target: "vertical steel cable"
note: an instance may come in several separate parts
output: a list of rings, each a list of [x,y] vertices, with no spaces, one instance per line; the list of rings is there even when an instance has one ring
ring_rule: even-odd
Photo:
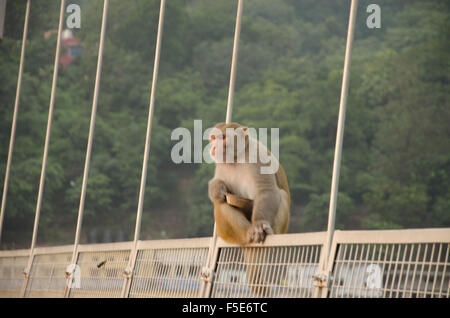
[[[71,264],[76,264],[77,252],[80,238],[85,202],[86,192],[90,162],[95,126],[96,116],[98,101],[98,97],[102,67],[103,53],[105,33],[107,21],[107,16],[109,0],[104,0],[101,30],[97,65],[95,83],[93,98],[90,123],[88,141],[84,169],[81,192],[79,207],[77,224],[73,251],[72,256]]]
[[[58,76],[61,40],[61,35],[63,23],[65,4],[65,0],[61,0],[61,4],[58,29],[56,50],[54,64],[54,68],[49,109],[47,126],[44,149],[41,172],[35,216],[32,239],[28,264],[25,270],[25,279],[22,292],[22,296],[25,296],[26,287],[30,271],[32,265],[34,249],[36,244],[38,229],[44,186],[46,169],[52,122],[56,88]]]
[[[323,261],[321,270],[325,273],[329,264],[332,260],[329,259],[335,227],[335,220],[337,200],[342,151],[345,122],[346,108],[350,74],[350,68],[355,25],[358,2],[358,0],[352,0],[351,5],[348,29],[343,75],[339,111],[338,123],[337,130],[333,168],[332,180],[328,222],[327,237],[323,251],[324,253]]]
[[[163,29],[165,5],[166,0],[161,0],[159,18],[157,38],[155,53],[152,82],[150,100],[149,107],[149,111],[146,135],[146,139],[144,153],[143,163],[140,187],[136,222],[134,240],[135,245],[139,238],[143,207],[145,191],[150,146],[152,126],[153,116],[154,110],[155,96],[158,73],[160,58],[161,46]]]
[[[232,119],[232,113],[234,97],[234,92],[236,75],[238,50],[239,44],[241,26],[243,5],[243,0],[239,0],[238,4],[236,22],[235,29],[233,50],[232,57],[232,62],[231,66],[229,88],[228,95],[227,108],[226,119],[226,123],[230,123]]]
[[[13,117],[11,131],[9,148],[6,169],[2,198],[1,208],[0,215],[0,243],[1,241],[2,232],[3,226],[4,216],[5,212],[10,171],[13,151],[15,139],[15,135],[17,122],[17,118],[22,82],[23,67],[24,65],[25,51],[28,28],[29,15],[30,7],[30,0],[28,0],[27,3],[26,8],[24,25],[21,52],[20,61],[17,84]]]
[[[125,281],[122,293],[122,297],[126,297],[129,291],[131,274],[137,254],[137,244],[139,239],[140,233],[145,191],[148,166],[153,118],[155,100],[156,88],[160,59],[163,31],[165,7],[166,0],[161,0],[160,7],[158,27],[153,70],[152,82],[150,96],[148,120],[147,125],[145,145],[142,169],[140,186],[136,221],[132,253],[129,264],[125,271],[127,275],[127,280]]]
[[[236,20],[233,49],[230,77],[228,96],[227,107],[226,119],[226,123],[230,123],[232,119],[232,112],[234,96],[235,81],[236,77],[238,50],[240,35],[242,17],[243,7],[243,0],[239,0],[237,9]],[[214,260],[212,259],[215,255],[214,251],[216,247],[217,239],[217,226],[214,222],[213,236],[212,236],[207,259],[207,263],[205,267],[206,271],[202,273],[202,277],[208,277],[207,282],[207,287],[204,283],[199,294],[203,297],[209,297],[210,292],[211,288],[211,281],[213,264]]]

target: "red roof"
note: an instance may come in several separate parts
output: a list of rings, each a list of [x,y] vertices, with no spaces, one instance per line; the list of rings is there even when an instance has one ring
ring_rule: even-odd
[[[69,46],[78,45],[80,44],[80,40],[78,38],[74,37],[72,37],[68,38],[62,39],[62,46]]]

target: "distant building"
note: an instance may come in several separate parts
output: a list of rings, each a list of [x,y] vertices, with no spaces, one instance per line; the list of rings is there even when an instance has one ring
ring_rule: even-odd
[[[76,37],[74,37],[72,31],[68,29],[63,30],[61,38],[61,46],[62,52],[60,56],[60,63],[63,69],[67,68],[74,60],[82,56],[82,47],[80,39]],[[44,33],[44,37],[47,41],[52,35],[57,34],[57,30],[49,30]]]
[[[60,57],[60,63],[64,69],[68,67],[75,59],[82,56],[82,46],[79,38],[74,37],[71,30],[66,29],[62,33],[61,46],[62,44],[62,53]]]

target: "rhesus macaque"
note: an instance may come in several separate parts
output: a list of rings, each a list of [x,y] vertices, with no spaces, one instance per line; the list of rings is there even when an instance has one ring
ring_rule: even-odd
[[[236,123],[218,123],[210,134],[211,156],[216,165],[214,178],[209,182],[209,196],[214,206],[214,213],[218,234],[225,241],[244,246],[251,243],[262,243],[268,234],[279,234],[287,232],[290,214],[290,194],[286,175],[282,166],[276,161],[278,169],[270,173],[262,173],[262,167],[268,165],[259,159],[260,149],[270,156],[270,160],[277,160],[265,146],[248,136],[248,128]],[[243,248],[242,252],[247,266],[247,281],[254,292],[261,297],[270,295],[270,282],[265,277],[272,276],[267,274],[275,270],[273,266],[266,265],[270,253],[259,254],[260,250],[252,248]],[[251,149],[257,149],[257,160],[251,160]],[[234,134],[226,133],[228,128],[234,130]],[[230,202],[232,198],[234,202]]]
[[[248,136],[248,128],[236,123],[218,123],[210,134],[211,156],[216,165],[214,178],[209,183],[209,196],[214,206],[214,213],[218,234],[225,241],[241,245],[246,245],[250,243],[262,243],[268,234],[275,234],[286,233],[289,225],[290,207],[290,194],[286,175],[282,166],[277,162],[278,169],[272,173],[262,173],[261,167],[268,166],[259,159],[260,149],[269,155],[271,160],[277,160],[263,144]],[[240,209],[227,202],[227,194],[232,194],[238,197],[252,201],[251,209]],[[256,147],[258,156],[254,160],[250,160],[249,148]],[[222,150],[220,154],[216,151],[220,146]],[[244,142],[243,146],[239,147],[239,142]],[[226,160],[230,158],[234,160]]]

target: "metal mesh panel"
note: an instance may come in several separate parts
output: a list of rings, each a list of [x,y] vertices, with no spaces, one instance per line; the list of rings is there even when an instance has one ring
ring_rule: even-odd
[[[32,297],[43,298],[47,297],[54,298],[64,297],[64,293],[66,284],[65,271],[71,260],[71,253],[59,253],[55,254],[49,254],[35,255],[33,261],[28,282],[25,297]]]
[[[208,252],[208,248],[173,248],[169,249],[151,249],[138,251],[131,288],[128,297],[199,297],[201,281],[200,273],[202,266],[205,265]]]
[[[80,283],[80,288],[71,288],[69,297],[107,298],[120,297],[124,282],[123,272],[127,265],[129,260],[130,254],[130,250],[119,250],[117,251],[104,251],[80,252],[77,263],[81,271]]]
[[[221,248],[219,256],[212,294],[212,297],[312,297],[314,291],[312,275],[317,271],[320,255],[321,245],[308,245],[306,246],[249,247],[227,247]]]
[[[367,244],[340,244],[338,250],[333,271],[333,279],[330,297],[386,297],[390,298],[407,297],[450,297],[450,283],[449,243],[441,243],[387,244]]]
[[[439,297],[450,298],[450,229],[422,229],[418,230],[351,231],[335,231],[330,257],[332,262],[329,266],[331,282],[327,297]],[[318,268],[322,245],[325,239],[325,232],[313,233],[274,235],[268,237],[263,245],[244,247],[235,246],[219,240],[214,251],[215,270],[211,290],[209,284],[206,290],[213,297],[311,297],[315,291],[312,278]],[[132,279],[128,297],[199,297],[201,283],[200,272],[206,262],[210,238],[171,240],[139,242]],[[69,297],[120,297],[126,281],[122,274],[130,260],[131,241],[102,245],[81,245],[79,249],[78,266],[81,288],[73,285]],[[66,287],[65,271],[71,260],[73,246],[36,248],[25,294],[28,297],[63,297]],[[29,250],[0,251],[0,297],[19,297],[24,280],[22,272],[27,265]]]
[[[0,257],[0,298],[19,297],[20,293],[24,280],[23,270],[27,266],[28,256],[18,256],[14,257]]]

